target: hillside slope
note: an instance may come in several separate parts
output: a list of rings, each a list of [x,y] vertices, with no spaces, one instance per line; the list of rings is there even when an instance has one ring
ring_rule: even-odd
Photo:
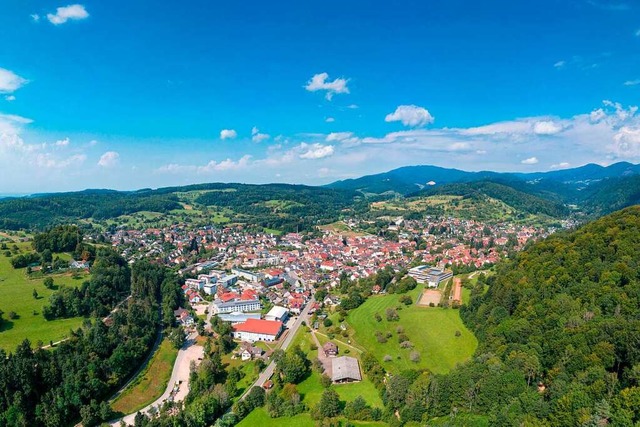
[[[640,422],[640,285],[640,261],[636,255],[640,240],[640,207],[632,207],[600,219],[573,232],[554,235],[517,255],[515,259],[500,265],[495,276],[488,279],[489,289],[485,294],[482,282],[474,290],[470,305],[461,311],[466,323],[476,334],[481,344],[472,362],[459,367],[448,376],[435,376],[431,383],[426,410],[428,417],[448,415],[455,406],[461,412],[488,416],[491,425],[539,425],[558,426],[581,425],[633,425]]]

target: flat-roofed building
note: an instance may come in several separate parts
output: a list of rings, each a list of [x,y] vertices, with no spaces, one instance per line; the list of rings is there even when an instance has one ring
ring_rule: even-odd
[[[271,320],[285,322],[288,318],[289,313],[287,308],[279,306],[275,306],[271,308],[271,309],[265,316],[266,321],[267,320]]]
[[[409,276],[413,277],[418,283],[427,284],[428,287],[433,288],[437,288],[439,284],[453,277],[453,273],[449,270],[444,269],[427,265],[422,265],[410,269],[408,272]]]

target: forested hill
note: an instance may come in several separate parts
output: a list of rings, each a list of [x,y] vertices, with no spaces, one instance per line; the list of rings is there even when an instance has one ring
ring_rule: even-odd
[[[421,191],[411,194],[407,197],[427,197],[437,195],[452,195],[461,196],[465,198],[473,198],[480,199],[487,197],[502,201],[518,211],[536,215],[541,214],[556,218],[562,217],[567,215],[569,211],[563,204],[557,201],[545,199],[539,196],[521,191],[506,184],[489,181],[477,181],[478,182],[444,184],[446,185],[435,187],[430,187]]]
[[[358,202],[364,197],[358,192],[299,185],[277,184],[260,185],[213,183],[126,192],[107,190],[89,190],[78,192],[39,195],[28,197],[0,199],[0,229],[44,229],[53,225],[86,220],[103,220],[144,211],[163,213],[183,210],[186,205],[207,209],[211,207],[222,210],[230,216],[229,221],[288,231],[309,229],[318,224],[335,221],[343,210],[352,210],[358,208]]]
[[[122,192],[106,190],[88,190],[86,191],[4,199],[0,200],[0,229],[41,229],[56,224],[75,221],[88,218],[101,219],[114,218],[121,215],[142,211],[166,212],[173,209],[182,208],[176,197],[170,194],[158,194],[142,192]]]
[[[573,232],[556,234],[520,253],[511,261],[500,265],[495,275],[488,279],[489,289],[484,295],[482,283],[474,289],[470,305],[463,308],[462,315],[468,326],[474,330],[480,341],[474,360],[446,376],[435,376],[429,397],[428,410],[431,416],[447,416],[454,407],[463,412],[488,416],[490,425],[602,426],[607,425],[632,426],[640,422],[640,259],[637,252],[640,244],[640,207],[632,207],[595,221]]]

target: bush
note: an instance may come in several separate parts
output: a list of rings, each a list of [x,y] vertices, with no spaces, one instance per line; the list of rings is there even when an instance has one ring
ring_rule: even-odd
[[[387,338],[379,331],[376,331],[375,335],[378,342],[382,344],[387,342]]]
[[[376,313],[374,317],[376,318],[374,319],[378,322],[381,322],[382,320],[382,318],[379,313]]]
[[[400,347],[405,349],[412,348],[413,348],[413,344],[409,341],[404,341],[400,343]]]
[[[403,326],[397,326],[396,331],[399,335],[400,334],[404,333],[404,329]]]
[[[412,362],[416,363],[420,361],[420,353],[416,351],[412,351],[409,357]]]
[[[399,300],[399,301],[407,306],[411,305],[413,302],[412,298],[408,295],[402,295]]]
[[[396,309],[391,308],[387,308],[386,311],[386,315],[387,321],[397,321],[399,320],[399,316],[396,310]]]
[[[383,361],[385,362],[389,362],[393,360],[393,357],[392,356],[387,354],[387,355],[384,356]]]
[[[409,337],[405,334],[403,333],[398,335],[398,342],[401,343],[409,340]]]
[[[323,324],[324,326],[328,328],[332,326],[333,324],[333,323],[330,318],[329,319],[328,317],[324,319]]]

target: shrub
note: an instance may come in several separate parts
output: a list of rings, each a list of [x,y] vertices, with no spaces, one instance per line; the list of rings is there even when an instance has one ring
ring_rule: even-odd
[[[387,321],[397,321],[399,320],[399,316],[396,310],[396,309],[391,308],[387,308],[386,311],[386,315]]]
[[[387,355],[384,356],[383,361],[385,362],[389,362],[393,360],[392,356],[387,354]]]
[[[413,344],[409,341],[404,341],[400,343],[400,347],[405,349],[412,348],[413,348]]]
[[[409,357],[412,362],[416,363],[420,361],[420,353],[416,351],[412,351]]]
[[[403,326],[397,326],[396,331],[399,334],[404,333],[404,329]]]
[[[380,331],[376,331],[376,335],[375,333],[376,338],[379,343],[386,343],[387,341],[387,339]]]
[[[376,313],[374,317],[376,318],[374,319],[378,322],[381,322],[382,320],[382,318],[379,313]]]

